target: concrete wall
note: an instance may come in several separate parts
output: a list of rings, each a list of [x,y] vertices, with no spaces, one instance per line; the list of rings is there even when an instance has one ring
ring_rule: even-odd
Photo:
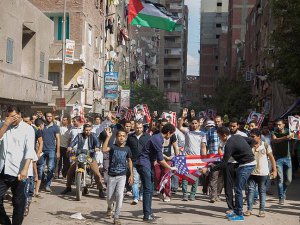
[[[30,3],[26,0],[11,0],[9,1],[0,1],[0,49],[3,49],[0,52],[0,96],[4,99],[10,99],[22,101],[18,103],[26,102],[47,103],[51,101],[51,82],[48,81],[47,76],[48,70],[49,50],[50,44],[53,40],[52,35],[48,35],[53,33],[53,23],[46,16]],[[13,40],[13,63],[7,63],[6,58],[7,39],[10,38]],[[22,45],[23,31],[23,26],[26,26],[27,31],[34,35],[23,49]],[[44,53],[44,66],[43,75],[40,74],[40,58],[41,52]]]

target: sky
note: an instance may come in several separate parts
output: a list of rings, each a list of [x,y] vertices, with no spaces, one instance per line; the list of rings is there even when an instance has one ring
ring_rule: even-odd
[[[185,4],[188,5],[189,13],[189,17],[188,42],[187,63],[187,75],[199,75],[199,55],[198,50],[200,50],[200,6],[201,0],[185,0]]]

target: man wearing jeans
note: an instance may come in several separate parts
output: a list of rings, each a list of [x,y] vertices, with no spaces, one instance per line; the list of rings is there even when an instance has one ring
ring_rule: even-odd
[[[147,142],[143,148],[142,152],[139,156],[136,162],[136,166],[137,170],[140,175],[143,187],[143,215],[144,213],[143,222],[154,223],[156,222],[156,218],[153,216],[151,207],[152,203],[153,187],[154,178],[153,177],[154,162],[156,161],[160,164],[166,168],[170,170],[178,170],[174,167],[170,167],[164,159],[162,151],[164,139],[169,139],[175,132],[175,127],[171,124],[168,123],[162,128],[161,133],[152,136]]]
[[[127,139],[126,144],[130,149],[132,154],[133,170],[133,185],[132,183],[133,200],[132,205],[136,205],[142,195],[140,195],[140,176],[136,168],[136,161],[146,143],[150,138],[149,134],[143,132],[143,126],[142,122],[138,121],[137,121],[134,128],[135,132],[131,134],[129,134]]]
[[[292,165],[290,147],[290,138],[288,129],[285,129],[285,125],[283,120],[281,119],[280,119],[276,121],[276,128],[274,132],[272,132],[273,152],[276,161],[276,165],[278,174],[277,179],[277,185],[279,197],[279,204],[283,205],[284,203],[287,188],[291,182],[292,180]]]
[[[7,116],[4,122],[0,124],[0,224],[11,225],[9,224],[17,225],[21,225],[24,217],[24,212],[26,201],[25,189],[28,170],[30,164],[35,155],[34,143],[35,137],[34,131],[31,126],[22,121],[19,108],[15,106],[9,106],[6,111]],[[12,223],[4,210],[3,200],[4,196],[10,187],[13,195],[12,202],[13,208]]]
[[[50,188],[56,164],[56,159],[60,159],[60,131],[59,127],[55,124],[53,122],[53,116],[51,112],[47,112],[45,113],[46,123],[43,132],[43,153],[45,153],[41,156],[40,161],[42,165],[39,169],[38,174],[41,178],[44,172],[46,161],[48,161],[47,166],[48,167],[47,176],[45,180],[45,191],[47,192],[51,192]]]
[[[252,139],[238,135],[230,135],[230,131],[225,127],[219,127],[217,130],[220,140],[225,143],[224,150],[224,156],[222,161],[218,164],[213,164],[207,168],[199,169],[205,174],[226,168],[229,160],[231,157],[238,163],[238,167],[236,172],[235,191],[235,202],[234,213],[226,215],[230,221],[244,221],[243,212],[243,196],[242,192],[245,185],[250,175],[255,168],[256,162],[251,147],[255,143]]]

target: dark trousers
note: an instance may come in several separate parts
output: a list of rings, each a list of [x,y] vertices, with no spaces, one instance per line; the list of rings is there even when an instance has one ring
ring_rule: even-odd
[[[208,184],[208,188],[210,196],[210,199],[214,199],[220,196],[222,192],[223,186],[223,176],[222,171],[215,171],[211,173],[210,173],[208,177],[209,181]]]
[[[236,163],[228,163],[224,170],[223,169],[224,181],[224,187],[226,199],[227,204],[229,209],[232,210],[234,209],[234,199],[233,190],[235,185],[236,171],[237,167],[238,169],[238,164]]]
[[[145,219],[150,218],[148,217],[152,215],[152,203],[153,189],[154,175],[151,169],[148,168],[144,166],[138,165],[136,167],[138,172],[140,175],[141,180],[143,187],[143,212],[144,216],[143,218]]]
[[[61,147],[60,148],[60,158],[58,164],[58,175],[59,177],[61,171],[63,177],[65,178],[67,175],[68,170],[70,166],[70,162],[69,155],[67,152],[67,148]]]
[[[26,201],[25,188],[26,184],[26,180],[24,181],[18,181],[18,178],[16,177],[4,174],[4,169],[0,175],[0,224],[9,225],[13,224],[14,225],[21,225],[23,221]],[[3,199],[9,187],[11,189],[13,196],[12,200],[13,206],[13,210],[12,223],[10,220],[5,211],[4,206]]]

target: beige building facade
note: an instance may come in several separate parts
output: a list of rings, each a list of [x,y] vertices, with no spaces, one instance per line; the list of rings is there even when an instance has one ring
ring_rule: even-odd
[[[5,0],[0,2],[0,92],[0,108],[3,113],[8,104],[17,104],[23,112],[31,112],[33,108],[45,105],[51,102],[52,82],[48,80],[48,65],[50,49],[50,45],[53,40],[53,22],[48,18],[33,5],[26,0]]]

